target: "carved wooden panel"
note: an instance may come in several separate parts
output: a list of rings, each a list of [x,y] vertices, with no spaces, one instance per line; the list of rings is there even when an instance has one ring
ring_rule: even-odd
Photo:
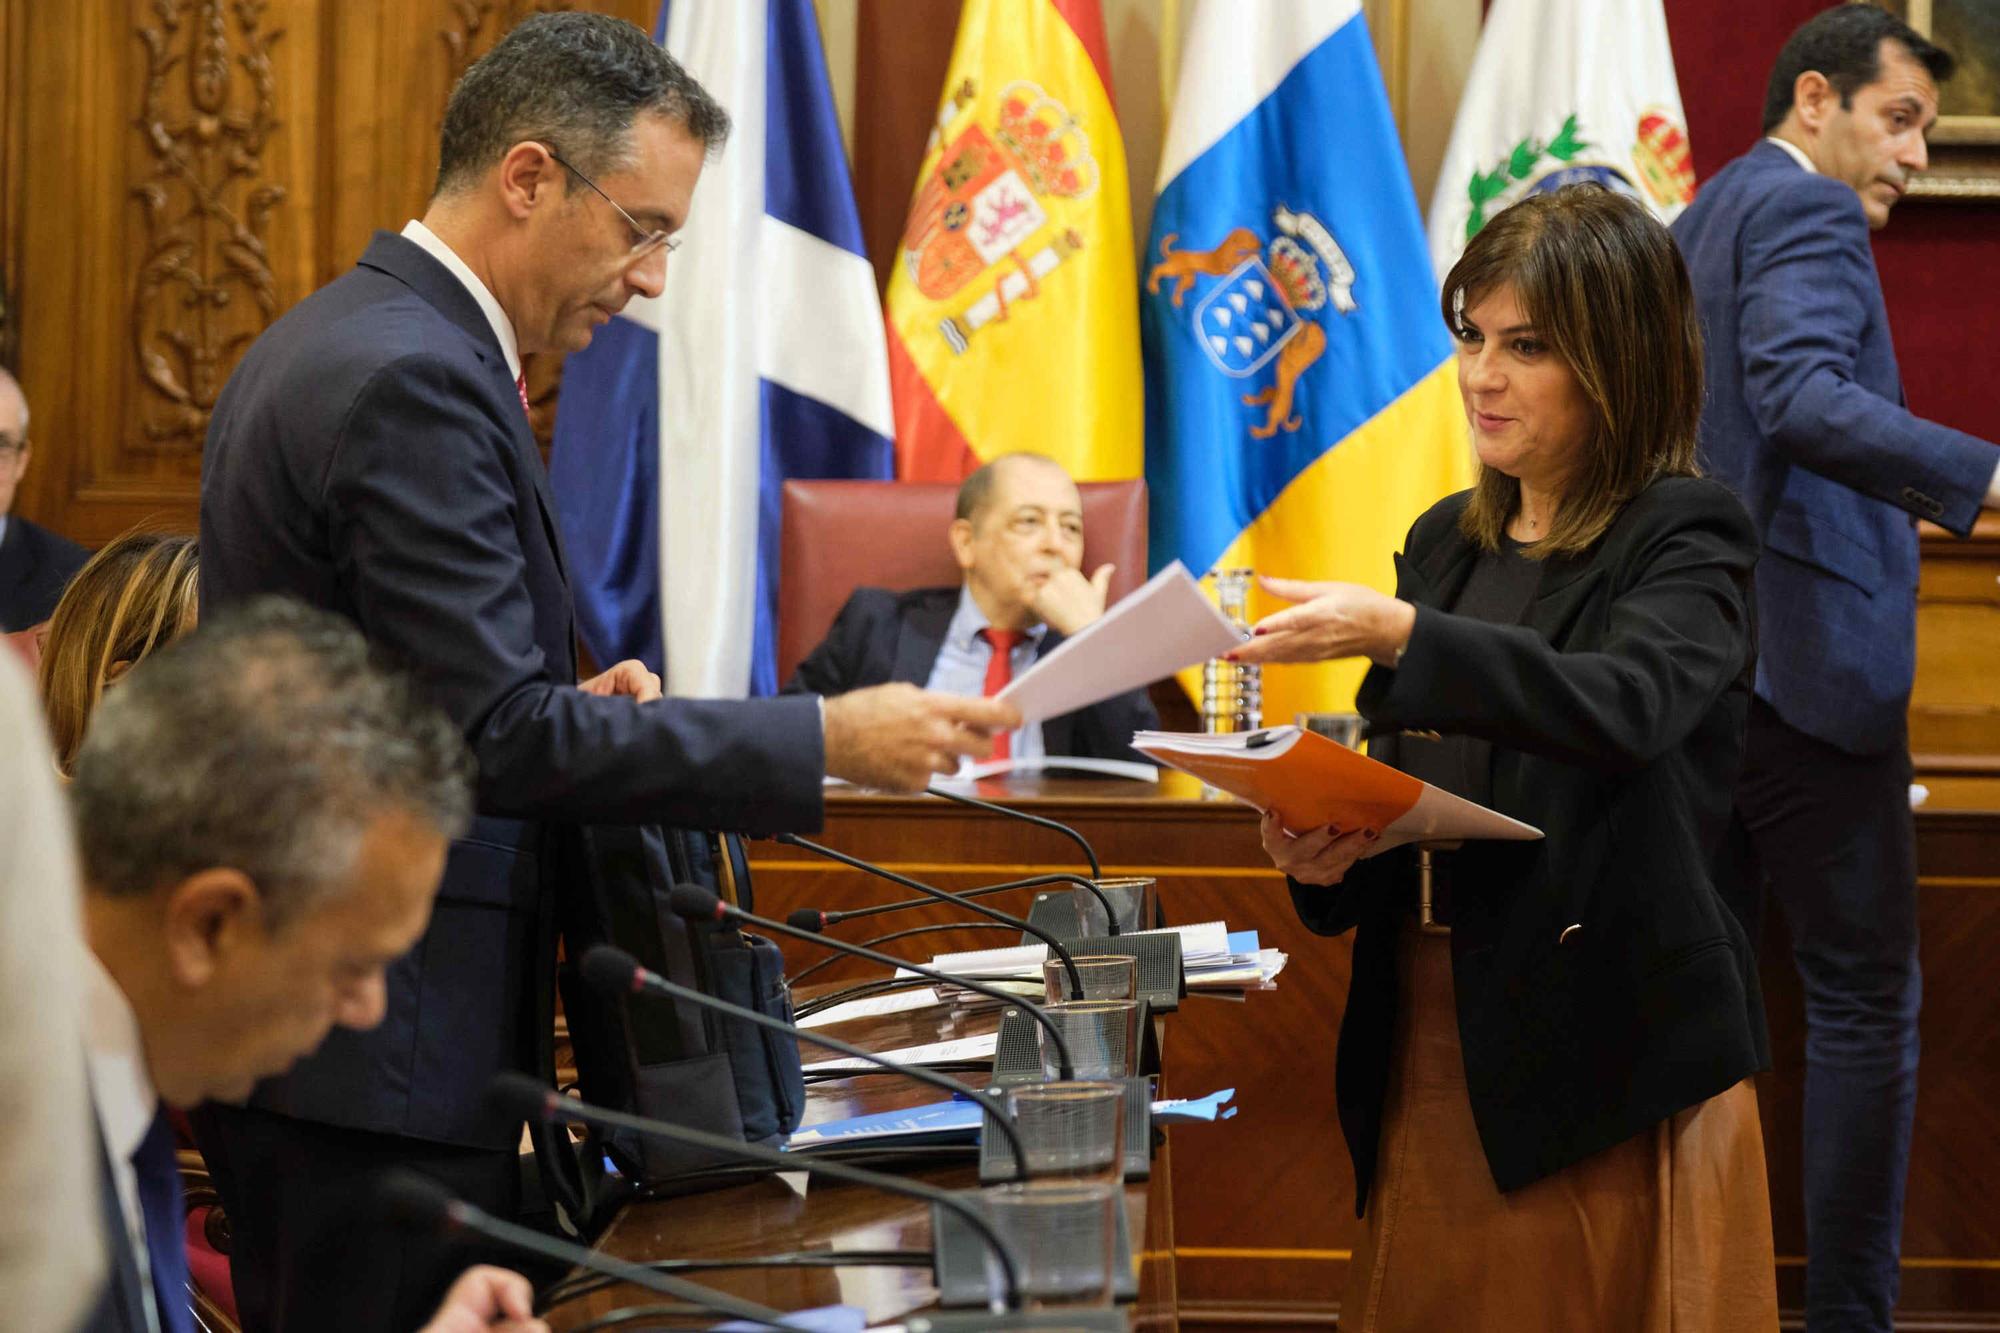
[[[1983,513],[1970,540],[1959,540],[1925,524],[1917,616],[1917,667],[1909,720],[1911,746],[1922,781],[1930,782],[1933,774],[1973,774],[2000,778],[2000,682],[1992,667],[2000,658],[2000,514]]]
[[[653,0],[128,0],[123,4],[0,0],[0,362],[17,367],[32,405],[37,451],[21,493],[22,512],[94,545],[141,521],[186,529],[195,525],[201,446],[210,409],[245,347],[286,308],[351,266],[375,228],[397,229],[422,211],[435,179],[437,130],[450,87],[466,66],[530,11],[590,7],[651,25]],[[552,419],[554,366],[531,371],[541,427]]]

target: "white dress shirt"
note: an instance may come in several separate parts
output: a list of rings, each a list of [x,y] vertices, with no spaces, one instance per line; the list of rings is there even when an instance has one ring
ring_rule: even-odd
[[[100,961],[86,949],[84,968],[84,1041],[93,1102],[139,1275],[149,1328],[160,1328],[155,1304],[143,1210],[133,1159],[159,1111],[159,1099],[146,1066],[138,1023],[125,995]]]
[[[420,220],[412,219],[402,230],[401,235],[418,245],[447,268],[470,293],[490,324],[502,350],[510,377],[518,382],[521,376],[521,359],[516,332],[509,318],[492,293],[455,252]]]

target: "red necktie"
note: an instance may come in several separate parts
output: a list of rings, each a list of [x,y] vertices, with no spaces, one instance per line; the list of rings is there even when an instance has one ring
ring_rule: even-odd
[[[531,415],[530,403],[528,395],[524,369],[517,377],[516,385],[523,413]]]
[[[983,696],[990,697],[996,695],[1010,683],[1012,675],[1011,656],[1012,650],[1028,636],[1025,630],[987,627],[979,631],[979,636],[991,646],[991,653],[983,685]],[[994,738],[993,757],[997,759],[1011,758],[1011,733],[1003,732]]]

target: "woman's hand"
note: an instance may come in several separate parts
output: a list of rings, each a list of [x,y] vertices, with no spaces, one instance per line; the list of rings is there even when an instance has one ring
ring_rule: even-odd
[[[1225,655],[1227,660],[1246,663],[1322,661],[1362,655],[1383,666],[1393,666],[1415,623],[1415,607],[1358,584],[1332,582],[1318,583],[1265,577],[1259,580],[1269,593],[1297,604],[1267,617],[1253,627],[1254,638]]]
[[[1303,884],[1326,886],[1340,883],[1347,872],[1379,838],[1379,831],[1363,828],[1342,834],[1331,828],[1316,829],[1297,835],[1286,832],[1276,812],[1266,811],[1260,821],[1260,835],[1264,848],[1277,868],[1293,879]]]

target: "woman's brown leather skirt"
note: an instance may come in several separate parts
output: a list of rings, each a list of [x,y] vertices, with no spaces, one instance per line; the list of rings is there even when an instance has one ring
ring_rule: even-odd
[[[1472,1120],[1458,1033],[1449,939],[1420,933],[1412,920],[1399,940],[1399,1010],[1377,1171],[1342,1306],[1341,1333],[1372,1331],[1647,1333],[1768,1333],[1777,1326],[1773,1246],[1761,1132],[1754,1087],[1749,1080],[1552,1176],[1505,1195],[1495,1185]]]

